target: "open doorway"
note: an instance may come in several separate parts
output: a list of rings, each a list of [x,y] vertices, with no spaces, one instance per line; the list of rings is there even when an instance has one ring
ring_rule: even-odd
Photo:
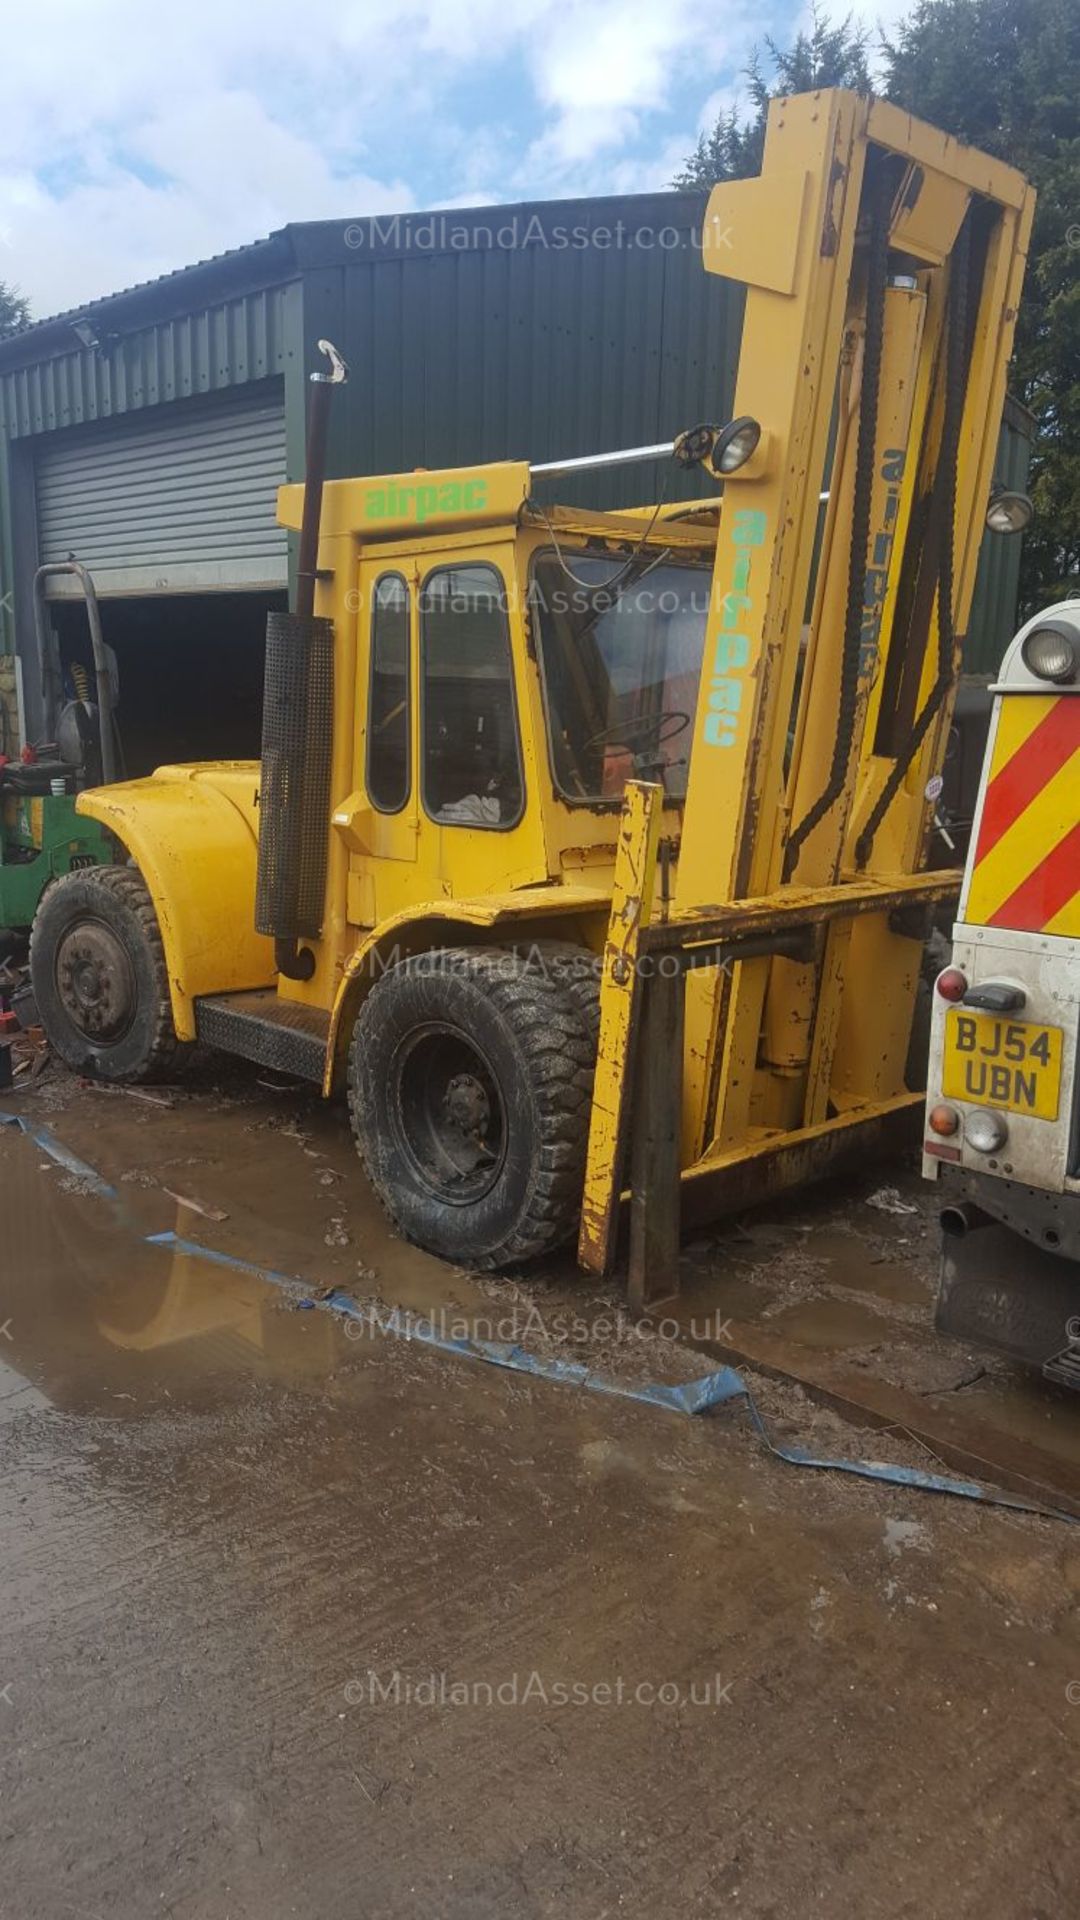
[[[127,777],[141,777],[166,762],[258,757],[260,750],[266,615],[288,606],[285,591],[110,598],[101,601],[104,639],[116,654],[119,682],[118,720]],[[67,678],[72,663],[91,669],[86,612],[80,603],[61,601],[51,607]]]

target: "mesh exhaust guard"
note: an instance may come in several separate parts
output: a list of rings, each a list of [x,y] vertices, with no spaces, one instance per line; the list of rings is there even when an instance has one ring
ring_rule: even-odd
[[[268,616],[267,627],[260,792],[260,820],[255,917],[256,931],[293,946],[300,938],[317,938],[322,926],[327,865],[334,691],[333,623],[326,618],[279,611]]]

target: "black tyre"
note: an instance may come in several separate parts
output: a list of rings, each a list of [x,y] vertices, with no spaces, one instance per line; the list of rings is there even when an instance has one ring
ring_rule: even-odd
[[[354,1135],[364,1166],[387,1211],[408,1238],[445,1258],[483,1268],[499,1268],[539,1255],[569,1238],[580,1213],[596,1048],[571,995],[529,957],[503,948],[444,950],[408,959],[389,971],[370,993],[356,1022],[349,1054],[349,1101]]]
[[[86,1075],[112,1082],[137,1082],[161,1076],[175,1067],[188,1048],[178,1041],[174,1030],[164,950],[153,904],[140,875],[126,866],[75,871],[55,882],[42,897],[31,935],[31,980],[41,1020],[52,1045],[69,1066]]]
[[[521,953],[540,971],[548,975],[570,998],[578,1010],[591,1041],[594,1061],[599,1042],[601,957],[589,949],[572,942],[544,938],[514,950]]]

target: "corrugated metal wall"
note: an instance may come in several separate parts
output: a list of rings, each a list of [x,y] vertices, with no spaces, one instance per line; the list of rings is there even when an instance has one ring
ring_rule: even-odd
[[[613,234],[617,215],[604,202],[574,203],[531,216],[523,244],[425,252],[410,243],[419,216],[393,222],[393,238],[379,247],[376,222],[363,223],[365,240],[334,265],[305,274],[305,339],[327,334],[343,349],[352,372],[330,452],[335,473],[397,471],[513,457],[540,460],[667,440],[702,418],[723,418],[733,391],[743,304],[742,290],[704,273],[697,238],[703,207],[697,197],[671,194],[619,205],[623,228],[619,245],[594,245],[597,226]],[[659,477],[650,467],[594,475],[574,489],[560,481],[559,497],[609,507],[652,499]],[[674,476],[665,475],[671,498],[701,494],[701,476]],[[580,226],[591,235],[585,244],[560,246],[557,237]]]
[[[295,320],[288,310],[298,297],[292,289],[280,286],[261,290],[112,337],[104,320],[99,321],[100,343],[96,348],[77,345],[71,329],[72,348],[0,373],[0,429],[11,441],[117,417],[183,399],[210,394],[284,374],[295,352]]]

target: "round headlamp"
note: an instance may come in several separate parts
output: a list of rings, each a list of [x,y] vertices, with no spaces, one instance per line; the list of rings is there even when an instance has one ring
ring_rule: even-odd
[[[761,427],[759,422],[751,416],[742,416],[729,423],[719,431],[713,446],[710,463],[715,472],[721,475],[728,475],[738,470],[749,460],[757,447],[761,436]]]
[[[1077,646],[1075,637],[1063,626],[1044,624],[1033,629],[1022,642],[1021,655],[1024,665],[1036,677],[1058,684],[1069,682],[1075,677],[1077,669]]]
[[[1020,492],[1000,490],[992,496],[986,515],[986,526],[993,532],[1006,535],[1021,533],[1030,525],[1034,515],[1033,503],[1027,495]]]

